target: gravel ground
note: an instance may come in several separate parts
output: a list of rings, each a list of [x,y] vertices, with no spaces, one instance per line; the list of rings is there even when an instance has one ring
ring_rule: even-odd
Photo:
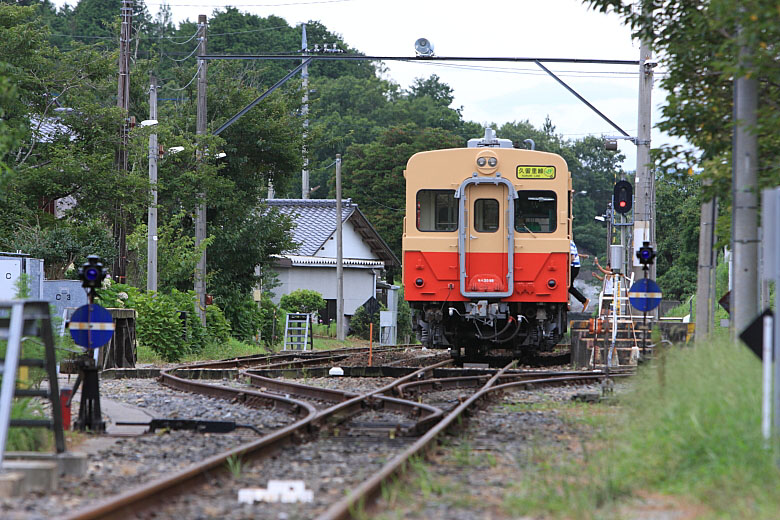
[[[61,477],[58,491],[48,493],[31,493],[21,497],[0,500],[0,518],[10,520],[42,520],[61,516],[100,499],[125,491],[164,475],[181,469],[216,454],[256,439],[258,435],[248,430],[241,429],[229,434],[195,434],[183,431],[161,432],[155,434],[120,439],[96,453],[88,455],[88,472],[83,478]],[[158,384],[154,379],[101,381],[101,397],[115,400],[141,408],[153,417],[166,418],[176,417],[227,420],[254,425],[264,433],[277,429],[293,421],[292,417],[280,411],[248,408],[242,405],[177,391]],[[74,405],[74,414],[79,409]]]
[[[388,439],[344,437],[328,437],[301,445],[288,447],[282,450],[274,457],[259,464],[248,465],[227,480],[216,482],[202,489],[198,493],[176,500],[148,517],[156,519],[272,519],[285,520],[310,519],[325,511],[331,504],[342,498],[347,490],[361,483],[378,470],[391,457],[413,441],[404,438]],[[309,503],[269,503],[239,504],[237,498],[239,490],[245,488],[265,488],[271,479],[284,480],[303,480],[306,490],[313,491],[313,500]]]
[[[586,387],[579,386],[516,391],[508,392],[488,407],[473,414],[462,433],[445,439],[444,445],[437,450],[427,464],[419,464],[416,472],[393,491],[395,498],[392,502],[379,500],[377,519],[429,519],[458,520],[520,518],[516,511],[507,511],[504,506],[504,499],[511,485],[520,479],[525,468],[533,463],[534,452],[541,447],[565,450],[576,449],[576,439],[580,433],[571,424],[564,421],[555,407],[569,402],[574,394],[586,391],[598,391],[598,386]],[[432,404],[453,399],[467,390],[426,393],[425,402]]]

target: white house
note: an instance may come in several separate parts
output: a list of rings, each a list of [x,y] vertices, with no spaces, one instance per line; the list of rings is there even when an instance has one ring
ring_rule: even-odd
[[[337,212],[335,199],[270,199],[265,201],[268,206],[288,216],[294,221],[293,240],[300,245],[296,249],[279,256],[274,268],[281,286],[274,288],[274,302],[278,303],[281,296],[299,289],[308,289],[320,292],[329,305],[322,319],[331,320],[336,318],[337,281],[336,276],[336,244]],[[344,315],[349,317],[372,296],[387,286],[382,280],[385,268],[401,266],[399,260],[351,199],[342,201],[343,270],[344,278]]]

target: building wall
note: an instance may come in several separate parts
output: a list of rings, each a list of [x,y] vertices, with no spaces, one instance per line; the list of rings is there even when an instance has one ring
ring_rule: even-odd
[[[372,259],[377,260],[379,259],[363,241],[362,237],[356,232],[354,227],[351,222],[347,222],[342,226],[343,246],[343,257],[355,259]],[[322,257],[333,258],[337,258],[335,232],[323,245],[315,256]]]
[[[274,294],[273,301],[278,304],[282,296],[299,289],[307,289],[319,292],[324,299],[337,299],[337,284],[335,267],[305,267],[297,266],[290,268],[274,268],[281,284],[273,290]],[[364,269],[344,268],[344,315],[351,315],[369,298],[375,294],[375,277],[372,269]]]

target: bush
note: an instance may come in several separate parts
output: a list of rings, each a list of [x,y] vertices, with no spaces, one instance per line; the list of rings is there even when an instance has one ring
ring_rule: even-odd
[[[134,302],[134,307],[137,311],[136,330],[138,340],[141,345],[148,346],[166,361],[173,362],[179,361],[188,350],[188,343],[175,299],[165,295],[150,295],[144,294],[138,296]]]
[[[220,297],[219,300],[224,310],[225,316],[229,322],[232,332],[232,336],[241,341],[249,342],[253,342],[258,332],[262,327],[263,320],[262,313],[257,304],[249,295],[243,295],[234,293],[224,297]]]
[[[321,309],[325,308],[327,304],[320,293],[312,290],[300,289],[283,296],[282,296],[279,306],[289,312],[310,313],[318,312]]]
[[[263,293],[260,309],[261,319],[261,337],[264,344],[270,348],[279,343],[280,343],[284,332],[281,328],[280,321],[283,313],[273,302],[269,293]]]
[[[364,306],[358,308],[350,320],[349,325],[351,334],[355,335],[363,339],[369,340],[370,323],[374,323],[373,332],[373,337],[375,341],[379,341],[380,324],[379,326],[380,310],[387,310],[385,306],[381,305],[379,310],[372,315],[368,314]]]
[[[231,337],[231,327],[222,310],[216,305],[208,305],[206,313],[207,329],[208,337],[209,339],[218,343],[219,344],[223,344],[229,341]]]

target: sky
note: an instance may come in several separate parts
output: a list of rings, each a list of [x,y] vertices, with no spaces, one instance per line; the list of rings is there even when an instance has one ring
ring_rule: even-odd
[[[321,21],[331,32],[339,34],[348,45],[368,55],[414,56],[414,41],[422,36],[432,41],[437,56],[481,56],[639,60],[639,45],[617,16],[591,10],[579,0],[494,0],[485,4],[472,0],[239,0],[232,4],[218,4],[211,0],[168,0],[175,21],[196,20],[199,13],[208,15],[226,5],[260,16],[277,15],[293,25],[312,20]],[[527,120],[539,128],[548,115],[559,134],[571,139],[592,135],[620,135],[617,131],[534,64],[445,62],[411,63],[388,61],[385,76],[406,88],[417,78],[435,74],[454,89],[454,108],[461,107],[464,119],[484,123],[501,123]],[[637,133],[638,66],[547,64],[546,66],[630,135]],[[661,76],[656,75],[653,97],[653,125],[660,119],[660,107],[666,94],[658,85]],[[627,141],[620,141],[620,151],[625,154],[624,169],[634,170],[636,166],[635,146]],[[680,142],[653,129],[651,146]],[[160,7],[161,0],[149,0],[147,4],[153,16]],[[73,5],[77,0],[66,0]]]

